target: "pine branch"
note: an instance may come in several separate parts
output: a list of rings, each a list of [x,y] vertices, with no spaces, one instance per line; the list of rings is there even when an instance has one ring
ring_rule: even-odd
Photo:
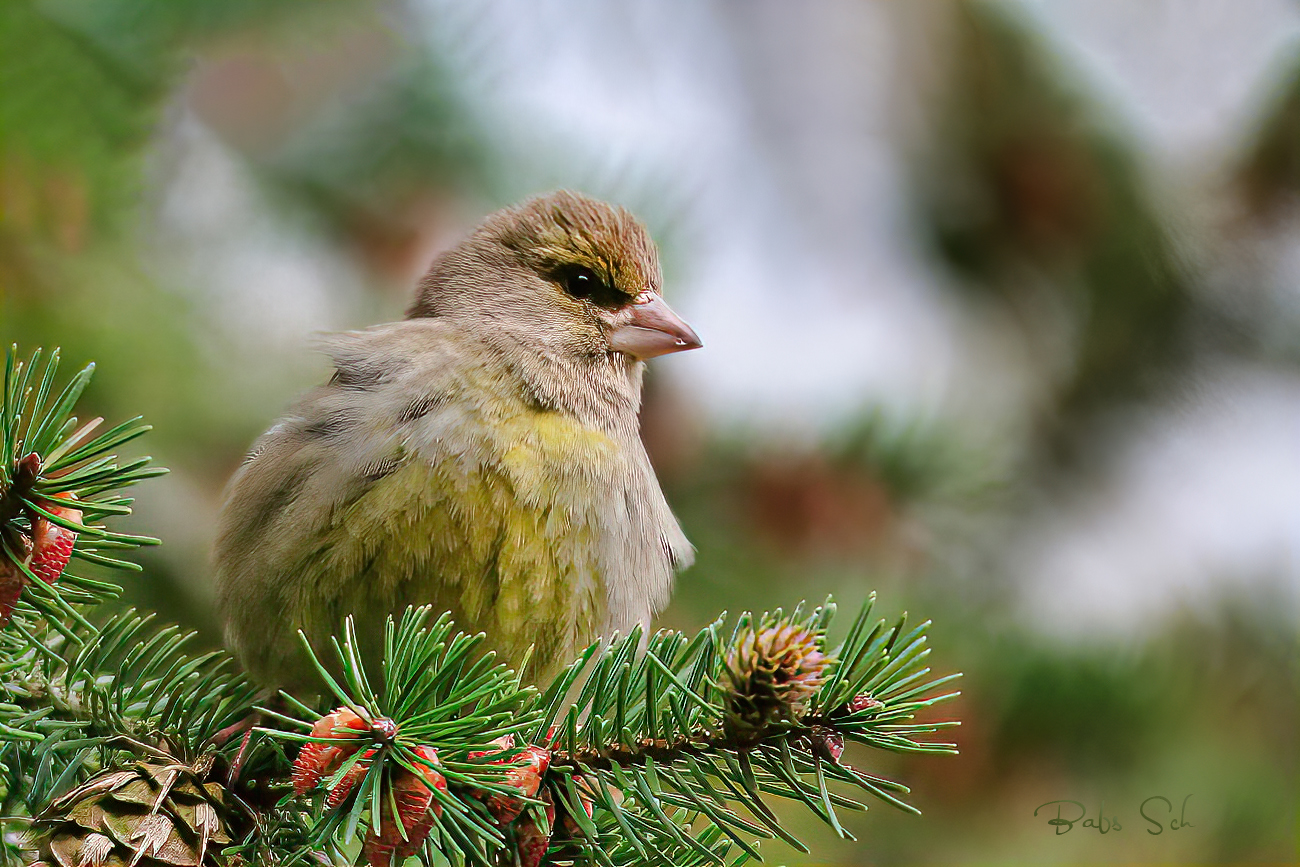
[[[435,768],[446,788],[431,790],[440,810],[425,841],[456,863],[487,864],[541,826],[553,857],[565,853],[585,863],[610,864],[613,852],[635,853],[637,863],[652,863],[658,852],[674,863],[723,863],[733,850],[757,858],[754,838],[778,838],[807,851],[780,823],[767,802],[777,797],[800,802],[844,837],[837,810],[866,808],[844,790],[858,790],[912,813],[905,786],[841,762],[845,739],[901,752],[952,753],[954,746],[920,739],[956,723],[907,721],[954,694],[937,694],[953,677],[930,678],[923,625],[905,632],[906,621],[871,624],[871,600],[852,621],[845,641],[829,653],[823,645],[836,608],[830,601],[815,610],[742,617],[727,635],[722,618],[691,638],[663,630],[644,643],[639,632],[589,649],[541,692],[520,685],[514,672],[477,651],[483,637],[456,634],[447,614],[433,621],[430,608],[408,610],[400,623],[389,622],[379,690],[362,666],[350,620],[336,645],[334,668],[311,656],[339,707],[326,717],[288,696],[304,715],[302,719],[266,709],[267,715],[298,727],[301,733],[263,726],[262,735],[301,745],[294,781],[300,793],[319,785],[315,824],[306,845],[342,853],[363,829],[372,849],[385,836],[384,797],[401,779]],[[436,763],[421,760],[421,750],[436,753]]]
[[[416,853],[432,864],[737,865],[759,857],[758,840],[776,838],[808,851],[774,816],[773,798],[798,802],[845,838],[839,810],[863,810],[862,793],[911,812],[905,786],[842,762],[845,741],[906,753],[951,753],[954,747],[928,738],[955,723],[916,720],[952,695],[927,666],[926,628],[872,620],[873,596],[853,619],[839,645],[827,646],[836,605],[717,620],[691,637],[675,631],[630,635],[590,646],[544,689],[533,687],[483,649],[485,636],[458,633],[448,615],[417,607],[386,623],[381,670],[366,671],[349,618],[327,664],[302,641],[327,690],[326,702],[283,694],[255,709],[258,693],[224,652],[190,653],[191,635],[129,610],[105,618],[96,608],[121,590],[116,584],[67,572],[70,560],[133,569],[120,552],[157,541],[109,530],[102,522],[131,512],[120,490],[159,472],[145,458],[121,463],[110,452],[148,429],[133,419],[95,437],[100,420],[82,424],[70,414],[92,372],[89,366],[56,390],[57,350],[43,366],[39,350],[25,363],[11,350],[6,361],[0,416],[0,766],[4,814],[28,817],[41,858],[57,863],[238,864],[398,863]],[[0,844],[0,863],[17,856],[10,839]]]
[[[75,627],[74,641],[56,633],[43,639],[32,632],[16,641],[6,632],[3,650],[5,703],[0,706],[0,764],[25,782],[9,789],[10,797],[21,791],[23,805],[30,814],[37,814],[56,796],[111,763],[115,745],[126,744],[128,753],[150,752],[149,756],[190,764],[215,751],[214,735],[249,714],[257,692],[222,651],[190,656],[185,648],[194,636],[175,627],[155,628],[151,619],[128,611],[109,619],[102,628]]]
[[[844,837],[835,808],[863,809],[863,805],[832,790],[827,782],[847,784],[904,809],[912,809],[898,797],[907,787],[862,772],[840,762],[844,738],[903,752],[953,752],[952,744],[926,743],[915,738],[947,727],[947,723],[903,725],[898,722],[952,696],[933,693],[951,678],[926,680],[924,625],[903,635],[903,620],[887,630],[882,622],[869,630],[871,602],[855,618],[845,642],[827,655],[820,641],[835,612],[830,602],[805,617],[798,608],[788,617],[778,612],[755,619],[744,615],[723,642],[721,619],[688,642],[680,634],[660,632],[641,651],[637,634],[611,645],[593,665],[576,705],[569,707],[555,739],[552,769],[570,768],[577,774],[596,779],[597,805],[617,815],[630,800],[651,813],[661,801],[697,812],[722,829],[742,849],[747,835],[779,837],[797,848],[805,848],[779,824],[763,795],[800,801]],[[769,681],[753,676],[766,668],[778,675]]]
[[[122,550],[159,543],[154,538],[111,532],[99,520],[130,514],[131,500],[118,495],[121,490],[167,470],[149,467],[150,457],[119,464],[112,450],[150,431],[137,417],[94,437],[102,418],[81,425],[71,411],[93,375],[94,365],[88,365],[56,392],[59,352],[56,348],[42,366],[43,352],[38,348],[26,362],[19,359],[16,345],[6,352],[0,407],[0,625],[8,621],[16,608],[30,629],[43,624],[82,619],[74,606],[99,603],[120,593],[116,585],[66,572],[70,558],[111,568],[138,571],[138,566],[117,556]]]

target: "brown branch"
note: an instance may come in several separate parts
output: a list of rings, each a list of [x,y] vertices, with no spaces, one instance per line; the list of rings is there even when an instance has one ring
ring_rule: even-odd
[[[582,750],[572,753],[557,749],[552,750],[550,764],[552,768],[558,767],[608,769],[615,765],[627,767],[645,764],[649,760],[668,764],[686,756],[700,757],[725,750],[731,750],[739,753],[748,751],[758,746],[806,736],[812,731],[810,718],[797,726],[768,730],[760,737],[742,736],[729,732],[673,741],[662,739],[641,739],[633,750],[621,744],[598,749]]]
[[[40,457],[33,452],[15,461],[11,484],[0,495],[0,527],[3,527],[23,512],[25,508],[24,499],[30,495],[35,484],[39,477],[42,462]]]

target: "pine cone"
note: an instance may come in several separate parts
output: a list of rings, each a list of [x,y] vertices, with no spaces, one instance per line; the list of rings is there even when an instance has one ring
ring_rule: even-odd
[[[37,577],[49,584],[53,584],[62,574],[70,559],[78,534],[39,515],[34,515],[32,519],[32,534],[33,548],[31,556],[30,570]],[[80,510],[56,503],[47,502],[42,504],[46,511],[72,522],[81,523],[83,514]],[[62,493],[55,496],[62,499],[73,498],[72,493]]]
[[[848,703],[847,708],[850,713],[856,713],[882,707],[884,703],[876,699],[869,693],[864,692],[857,695]]]
[[[541,781],[549,766],[550,752],[542,747],[533,745],[509,757],[496,760],[489,764],[515,763],[522,760],[527,764],[507,769],[503,783],[519,790],[525,798],[534,798],[541,785]],[[507,824],[515,820],[524,810],[526,803],[518,798],[500,794],[489,794],[476,790],[470,794],[477,798],[484,799],[489,812],[499,824]],[[493,741],[497,749],[471,752],[467,756],[472,759],[514,749],[515,741],[513,735],[506,735]]]
[[[364,777],[370,768],[371,760],[378,751],[377,749],[369,749],[355,762],[333,787],[328,790],[324,803],[325,809],[335,809],[343,804],[356,786]]]
[[[220,848],[230,842],[228,795],[218,783],[202,781],[210,768],[173,764],[140,763],[129,769],[103,772],[59,799],[34,823],[31,842],[43,862],[61,867],[165,867],[217,867]]]
[[[16,532],[10,537],[11,544],[16,537],[18,551],[29,571],[48,584],[53,584],[62,574],[70,559],[78,534],[56,524],[44,517],[33,513],[30,517],[31,534]],[[0,554],[0,627],[7,624],[28,580],[22,569],[4,554]],[[46,502],[47,511],[73,522],[82,521],[82,511],[58,504]],[[62,493],[55,496],[69,499],[72,494]]]
[[[515,834],[517,862],[521,867],[540,867],[550,845],[550,834],[539,825],[535,813],[531,811],[515,824]],[[552,794],[548,790],[541,793],[540,798],[546,802],[545,811],[547,830],[553,832],[555,816]]]
[[[435,818],[441,815],[443,809],[434,797],[433,788],[447,793],[447,783],[441,773],[421,763],[415,763],[420,775],[414,775],[404,769],[395,775],[392,801],[396,803],[398,824],[392,816],[388,798],[384,796],[381,818],[377,828],[372,827],[363,844],[363,853],[371,867],[387,867],[401,864],[409,857],[419,851],[432,829]],[[438,763],[437,751],[431,747],[421,746],[416,748],[417,755],[429,762]]]
[[[27,577],[18,564],[10,560],[6,554],[0,552],[0,627],[7,625],[12,617],[13,611],[27,582]],[[14,534],[18,539],[20,555],[25,563],[30,559],[31,541],[25,534]]]
[[[796,721],[805,713],[808,701],[823,682],[828,660],[821,650],[821,635],[807,631],[793,624],[785,622],[743,632],[727,661],[727,669],[731,690],[727,726],[730,733],[743,743],[757,743],[763,729],[770,723],[783,720]]]
[[[295,793],[301,796],[316,786],[321,780],[337,771],[344,761],[367,743],[366,735],[373,727],[361,717],[347,707],[340,707],[323,717],[314,724],[310,733],[312,737],[333,739],[339,743],[308,742],[303,744],[293,765],[291,778]]]

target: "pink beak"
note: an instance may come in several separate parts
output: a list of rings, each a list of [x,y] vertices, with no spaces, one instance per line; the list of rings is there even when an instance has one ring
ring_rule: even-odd
[[[703,345],[698,336],[659,296],[645,293],[630,308],[630,315],[625,324],[618,327],[611,333],[609,339],[611,348],[639,360],[643,360],[670,353],[699,348]]]

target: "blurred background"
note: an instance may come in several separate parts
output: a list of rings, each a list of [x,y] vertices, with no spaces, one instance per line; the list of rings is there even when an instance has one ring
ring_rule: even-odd
[[[99,362],[88,408],[112,421],[142,413],[156,428],[143,446],[174,472],[141,488],[133,530],[163,537],[130,595],[216,640],[207,557],[222,487],[251,441],[297,393],[325,377],[310,336],[398,318],[429,260],[490,210],[544,190],[568,186],[624,204],[644,218],[663,248],[668,297],[702,335],[707,348],[652,363],[642,429],[663,482],[699,553],[662,623],[695,630],[719,612],[834,596],[850,609],[876,588],[881,611],[933,618],[936,671],[964,670],[963,696],[938,714],[961,717],[960,758],[918,759],[850,752],[850,760],[911,782],[919,819],[880,805],[849,817],[858,842],[839,842],[796,810],[790,818],[814,856],[766,843],[771,864],[1293,862],[1296,858],[1300,589],[1300,5],[1290,0],[1066,0],[1000,3],[735,0],[488,0],[6,0],[0,7],[0,340],[62,347],[69,363]],[[1120,821],[1123,830],[1053,829],[1037,806],[1062,799]]]

